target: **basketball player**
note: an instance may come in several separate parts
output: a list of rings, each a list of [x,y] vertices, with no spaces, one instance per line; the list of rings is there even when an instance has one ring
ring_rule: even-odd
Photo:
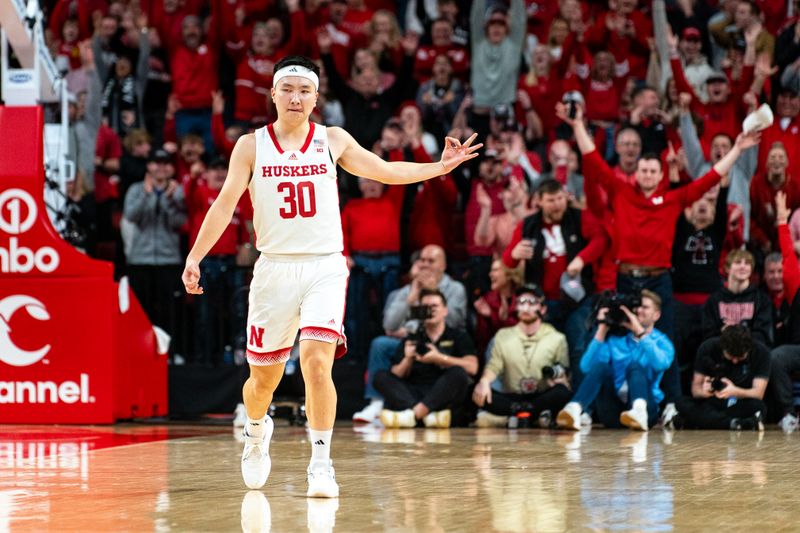
[[[240,196],[248,189],[253,203],[256,247],[262,253],[254,268],[249,300],[247,357],[251,373],[242,391],[248,419],[244,430],[245,442],[241,465],[245,485],[252,489],[264,486],[272,466],[268,451],[274,423],[266,414],[299,327],[300,333],[300,363],[306,387],[306,409],[313,451],[307,473],[309,497],[338,498],[339,491],[329,454],[337,398],[331,375],[333,360],[346,352],[343,320],[348,270],[343,251],[343,243],[336,175],[336,164],[353,174],[389,184],[415,183],[445,174],[476,155],[481,144],[472,146],[476,134],[463,143],[454,138],[446,138],[441,160],[433,163],[386,162],[359,145],[345,130],[308,122],[318,98],[319,68],[307,57],[289,56],[276,63],[271,94],[278,116],[276,122],[240,138],[234,147],[225,184],[205,217],[195,244],[187,259],[182,278],[188,294],[202,294],[199,264],[229,223]]]

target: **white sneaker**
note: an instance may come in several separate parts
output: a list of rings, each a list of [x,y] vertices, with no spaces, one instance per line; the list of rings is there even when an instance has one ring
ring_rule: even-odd
[[[309,533],[330,533],[334,530],[336,513],[338,509],[339,505],[338,499],[327,499],[309,498],[307,501],[308,508],[307,515],[307,524]]]
[[[661,419],[662,427],[668,429],[674,429],[674,424],[673,422],[675,417],[678,413],[677,409],[674,403],[667,403],[664,408]]]
[[[788,434],[793,432],[798,429],[798,417],[790,413],[782,418],[778,424],[783,431],[783,432]]]
[[[409,409],[402,411],[394,411],[386,409],[383,409],[380,414],[380,419],[385,428],[414,428],[416,425],[416,419],[413,410]]]
[[[425,416],[423,420],[425,427],[445,429],[450,427],[452,414],[450,409],[446,409],[444,410],[431,412]]]
[[[245,440],[245,444],[242,456],[241,469],[243,478],[246,486],[251,489],[260,489],[266,482],[271,469],[271,460],[269,454],[269,446],[274,427],[274,423],[271,417],[266,416],[264,422],[265,428],[263,437],[251,437],[244,433]]]
[[[247,492],[242,502],[241,511],[241,525],[244,533],[269,533],[271,529],[271,509],[268,501],[265,495],[261,491],[252,490]]]
[[[496,415],[484,410],[480,410],[477,414],[476,423],[476,427],[481,428],[498,428],[496,427],[505,428],[508,424],[508,417],[504,416]]]
[[[583,412],[580,417],[580,423],[581,427],[591,427],[593,423],[593,420],[590,414],[586,412]]]
[[[242,428],[246,425],[247,421],[247,414],[246,409],[243,403],[238,403],[234,413],[233,427],[238,428]]]
[[[558,414],[556,419],[558,427],[571,430],[578,431],[580,430],[580,422],[582,409],[579,403],[573,402],[569,402]]]
[[[339,488],[335,478],[335,472],[330,459],[327,466],[316,464],[308,467],[307,474],[308,486],[307,497],[338,498],[339,494]]]
[[[383,408],[383,400],[372,400],[370,404],[363,409],[353,414],[352,418],[353,422],[366,423],[371,423],[379,417]]]
[[[638,431],[648,431],[649,426],[648,421],[647,402],[643,399],[635,399],[631,409],[627,411],[623,411],[620,415],[620,423],[625,426]]]

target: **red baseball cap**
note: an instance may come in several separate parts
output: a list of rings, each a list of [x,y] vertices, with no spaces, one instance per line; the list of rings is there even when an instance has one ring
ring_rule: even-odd
[[[688,27],[683,30],[682,34],[682,38],[688,40],[701,40],[701,33],[699,29],[695,27]]]

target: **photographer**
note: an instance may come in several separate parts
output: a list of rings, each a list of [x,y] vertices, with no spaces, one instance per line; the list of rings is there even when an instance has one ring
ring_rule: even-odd
[[[724,329],[720,337],[704,343],[698,351],[692,385],[692,397],[683,397],[677,402],[678,415],[671,421],[675,428],[715,429],[754,429],[763,430],[763,419],[766,409],[763,399],[770,373],[770,354],[762,344],[755,342],[749,329],[743,325],[732,325]]]
[[[418,334],[407,337],[396,353],[390,371],[383,370],[376,373],[373,380],[374,388],[383,395],[386,408],[379,415],[386,428],[415,427],[419,420],[423,420],[426,427],[448,428],[451,421],[451,408],[463,404],[471,378],[478,372],[478,361],[472,341],[464,331],[450,328],[445,321],[448,313],[447,302],[443,293],[437,289],[422,289],[419,303],[428,310],[429,318],[425,319]]]
[[[425,289],[439,289],[449,303],[446,324],[453,328],[464,328],[467,311],[467,301],[466,292],[463,285],[445,273],[447,263],[444,250],[436,245],[428,245],[421,250],[419,258],[413,263],[410,272],[410,283],[390,293],[386,301],[383,314],[383,326],[386,334],[373,339],[369,347],[367,381],[364,396],[370,403],[352,416],[354,422],[369,423],[376,419],[383,408],[383,399],[373,386],[373,379],[378,371],[390,369],[392,357],[402,343],[401,339],[407,335],[407,327],[410,321],[410,309],[419,304],[421,291]]]
[[[569,366],[566,337],[542,319],[546,312],[544,292],[536,285],[529,284],[516,289],[518,325],[500,329],[495,337],[490,359],[479,382],[474,389],[472,398],[476,405],[486,410],[478,413],[478,427],[494,425],[490,413],[503,418],[496,421],[505,425],[506,417],[515,414],[514,404],[522,404],[535,421],[543,411],[558,412],[568,401],[570,396],[569,383],[564,369]],[[491,385],[499,376],[502,380],[503,392],[491,390]]]
[[[617,427],[621,424],[633,429],[645,431],[654,424],[658,416],[658,407],[664,396],[659,387],[662,375],[674,359],[674,348],[668,337],[653,326],[661,316],[661,298],[652,291],[642,290],[641,303],[633,312],[619,300],[636,298],[612,298],[610,304],[599,309],[597,317],[598,325],[596,333],[581,361],[581,368],[585,376],[573,398],[557,416],[557,425],[566,429],[579,430],[582,411],[596,401],[595,413],[606,427]]]

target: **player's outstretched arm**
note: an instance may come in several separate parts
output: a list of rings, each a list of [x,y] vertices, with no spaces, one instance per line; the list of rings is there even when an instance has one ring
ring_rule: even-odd
[[[252,133],[239,138],[233,150],[226,179],[220,193],[207,212],[194,245],[187,258],[182,280],[188,293],[193,294],[203,294],[203,289],[199,286],[200,274],[199,263],[217,241],[231,221],[235,208],[248,185],[251,178],[255,155],[255,139]]]
[[[351,174],[388,184],[406,184],[419,182],[448,173],[464,162],[477,157],[482,144],[472,145],[478,134],[473,135],[462,144],[457,138],[445,137],[445,146],[440,161],[429,163],[395,162],[386,162],[375,154],[360,146],[351,135],[341,128],[332,127],[328,129],[333,154],[337,156],[337,163]]]

